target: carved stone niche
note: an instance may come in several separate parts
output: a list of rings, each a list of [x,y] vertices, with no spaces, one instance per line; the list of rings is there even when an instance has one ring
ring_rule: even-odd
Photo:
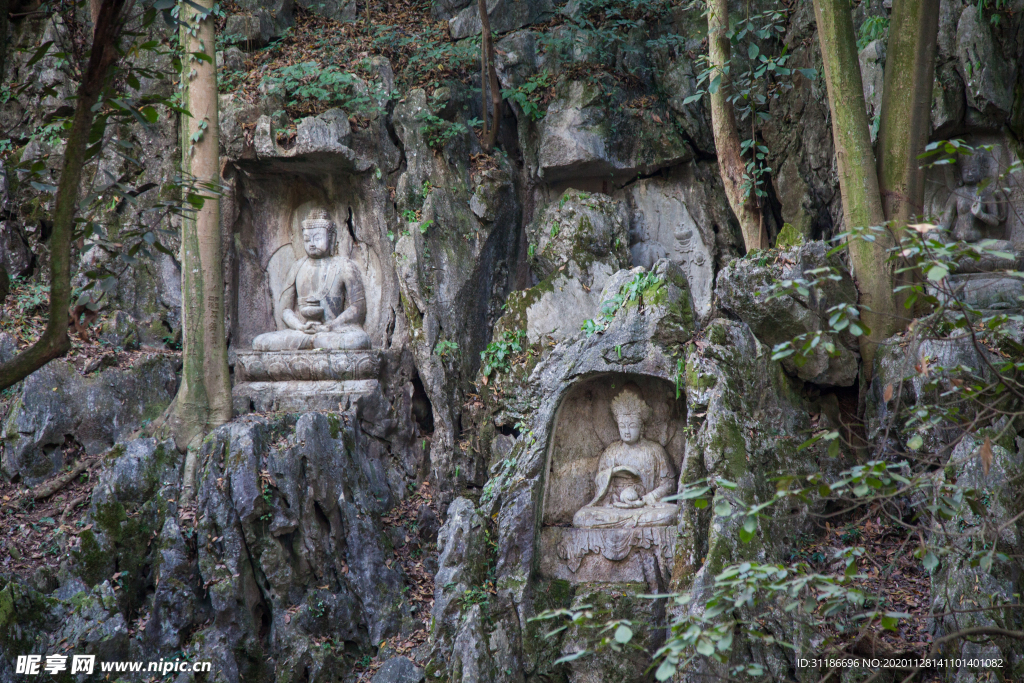
[[[676,399],[676,388],[666,380],[638,375],[606,374],[581,381],[568,392],[556,414],[552,439],[549,445],[541,536],[540,571],[543,576],[574,582],[645,582],[651,586],[664,586],[671,571],[678,530],[678,504],[661,500],[676,493],[684,452],[685,402]]]
[[[236,349],[234,397],[238,413],[253,407],[258,410],[345,410],[352,398],[378,392],[381,366],[380,350],[373,350],[373,339],[366,329],[369,308],[380,297],[372,277],[367,277],[366,259],[338,213],[317,202],[305,201],[259,241],[265,252],[271,253],[261,273],[250,279],[262,280],[253,292],[238,291],[239,304],[259,305],[261,289],[270,302],[262,316],[239,317],[238,329],[251,348]]]

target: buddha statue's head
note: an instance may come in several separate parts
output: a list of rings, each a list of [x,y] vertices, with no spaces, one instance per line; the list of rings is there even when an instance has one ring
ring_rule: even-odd
[[[611,401],[611,410],[616,421],[621,439],[624,443],[631,445],[637,443],[643,436],[644,423],[650,418],[652,411],[640,394],[638,390],[632,387],[626,387]]]
[[[990,162],[991,156],[985,149],[978,149],[972,153],[961,156],[959,160],[962,182],[966,185],[978,185],[985,179]]]
[[[331,254],[334,240],[336,235],[336,228],[327,211],[321,208],[315,208],[309,214],[306,219],[302,221],[302,232],[304,248],[310,258],[319,259]]]

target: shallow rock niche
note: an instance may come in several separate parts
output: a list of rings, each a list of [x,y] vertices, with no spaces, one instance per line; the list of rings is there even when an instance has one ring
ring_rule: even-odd
[[[378,393],[381,370],[394,326],[397,288],[389,262],[382,262],[382,229],[373,199],[358,174],[315,173],[316,168],[294,168],[283,160],[242,171],[239,184],[240,208],[234,227],[234,255],[231,340],[235,367],[235,411],[268,410],[345,409],[355,397]]]
[[[664,379],[616,373],[601,375],[578,382],[569,391],[557,410],[553,434],[548,448],[541,534],[540,575],[545,578],[568,580],[573,583],[592,582],[643,582],[657,587],[669,574],[678,533],[676,529],[677,506],[658,500],[675,493],[684,453],[685,404],[675,398],[675,387]],[[648,410],[633,421],[634,434],[623,434],[619,424],[632,416],[612,412],[617,398],[628,395],[638,396]],[[631,445],[623,437],[636,439]]]

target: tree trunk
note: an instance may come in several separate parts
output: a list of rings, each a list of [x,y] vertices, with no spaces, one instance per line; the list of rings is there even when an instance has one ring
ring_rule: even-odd
[[[483,116],[484,123],[482,145],[485,151],[489,153],[495,145],[500,123],[502,102],[500,88],[496,72],[495,55],[486,4],[486,0],[478,0],[478,7],[481,23],[481,89]],[[488,108],[491,108],[490,123],[488,127]],[[487,92],[490,88],[490,104],[488,103]]]
[[[854,30],[849,0],[813,0],[827,86],[846,231],[860,227],[881,226],[885,223],[867,117]],[[848,244],[853,275],[858,289],[861,319],[870,329],[870,334],[859,338],[863,366],[862,381],[867,382],[872,374],[877,344],[901,328],[893,290],[895,265],[888,260],[888,249],[893,244],[890,233],[883,232],[872,242],[852,238]]]
[[[5,82],[5,65],[7,49],[8,49],[7,39],[9,16],[9,0],[0,0],[0,86]]]
[[[99,20],[94,32],[94,39],[85,76],[78,88],[76,106],[65,148],[62,169],[55,200],[52,231],[49,239],[50,275],[49,314],[47,325],[40,339],[28,349],[0,366],[0,389],[6,388],[21,380],[53,359],[64,355],[71,349],[68,335],[71,288],[71,245],[87,148],[94,117],[94,109],[106,85],[111,69],[118,59],[118,47],[124,22],[125,0],[103,0]]]
[[[200,210],[183,215],[181,253],[182,275],[183,366],[181,384],[167,418],[178,449],[184,450],[194,438],[231,419],[232,410],[224,318],[224,287],[220,225],[219,189],[220,179],[216,69],[212,59],[215,40],[215,27],[212,15],[201,16],[190,7],[183,6],[185,25],[182,29],[182,44],[186,46],[186,53],[200,52],[210,56],[209,61],[192,58],[183,66],[183,104],[192,116],[181,116],[183,175],[191,176],[206,199]],[[211,8],[214,0],[199,0],[204,7]]]
[[[708,24],[709,56],[713,72],[720,80],[716,92],[709,93],[711,108],[712,126],[719,168],[728,201],[740,224],[746,250],[763,249],[769,246],[767,231],[760,212],[754,200],[753,188],[748,186],[752,179],[748,180],[732,102],[728,98],[728,77],[724,69],[729,65],[731,48],[728,36],[729,21],[727,0],[709,0]],[[745,184],[750,191],[744,191]]]
[[[923,153],[930,134],[930,113],[938,30],[939,0],[898,0],[894,3],[889,33],[880,126],[877,144],[878,154],[878,179],[885,218],[902,227],[923,212],[924,194],[924,174],[918,156]]]

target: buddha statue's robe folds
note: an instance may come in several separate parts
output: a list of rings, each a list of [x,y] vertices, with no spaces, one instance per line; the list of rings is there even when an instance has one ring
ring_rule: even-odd
[[[595,480],[596,494],[591,502],[576,512],[572,524],[579,528],[625,528],[675,525],[678,515],[678,505],[661,502],[661,498],[671,494],[675,487],[673,468],[663,447],[658,443],[641,438],[631,445],[621,440],[609,445],[601,455]]]
[[[290,270],[279,300],[283,322],[288,328],[259,335],[253,341],[253,350],[261,351],[309,350],[313,349],[364,350],[371,346],[369,337],[361,326],[365,313],[365,297],[360,277],[353,262],[342,256],[331,256],[316,258],[306,256],[294,264]]]

